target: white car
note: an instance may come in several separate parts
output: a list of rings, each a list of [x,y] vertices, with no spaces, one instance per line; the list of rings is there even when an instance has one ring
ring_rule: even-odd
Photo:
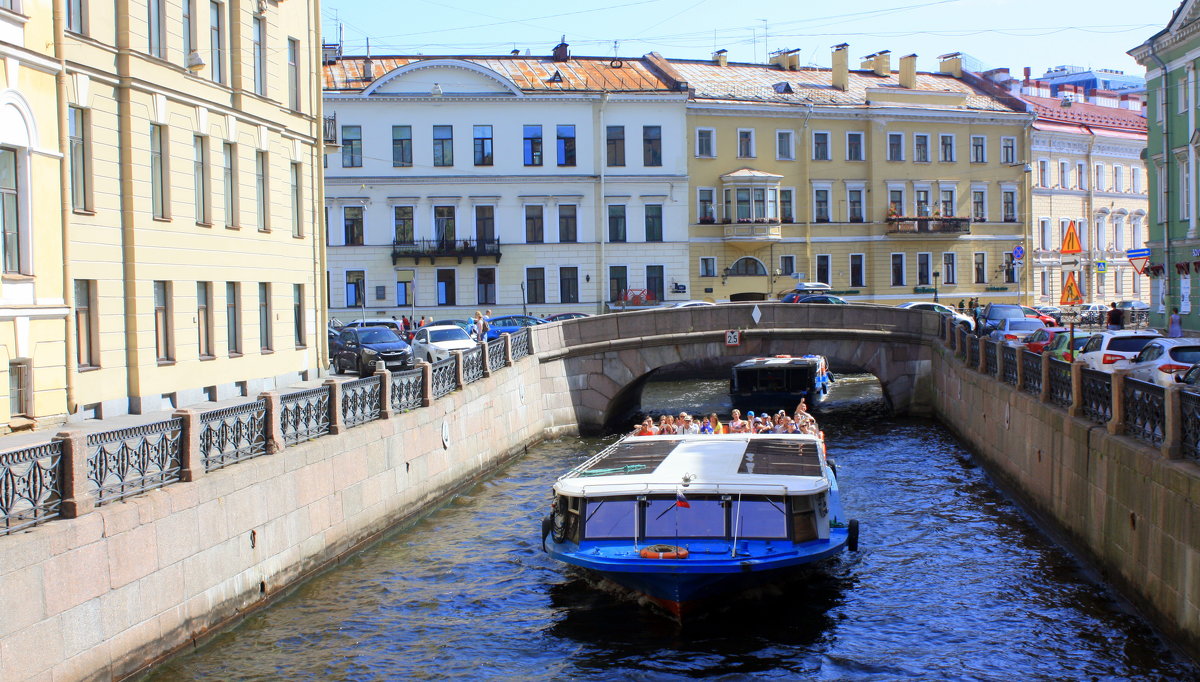
[[[1197,339],[1187,338],[1158,338],[1148,343],[1129,364],[1129,377],[1167,387],[1176,383],[1176,374],[1188,369],[1194,364],[1200,361],[1200,343]]]
[[[1004,318],[999,321],[999,326],[987,335],[991,340],[1003,343],[1023,343],[1027,337],[1046,326],[1041,320],[1033,318]]]
[[[935,312],[942,315],[949,315],[952,319],[954,324],[965,328],[970,331],[974,330],[975,324],[972,318],[958,312],[949,306],[943,304],[931,302],[907,302],[896,305],[897,308],[924,310]]]
[[[432,363],[449,357],[451,351],[458,350],[465,351],[475,347],[477,343],[460,327],[453,325],[424,326],[416,331],[410,343],[412,350],[412,358],[419,360],[424,360]]]
[[[1088,368],[1110,372],[1114,369],[1127,369],[1131,361],[1149,342],[1162,337],[1156,330],[1121,330],[1099,332],[1094,334],[1076,355],[1076,359],[1085,362]]]
[[[690,300],[670,304],[670,305],[666,307],[674,308],[697,307],[710,306],[716,305],[713,302],[700,300]]]

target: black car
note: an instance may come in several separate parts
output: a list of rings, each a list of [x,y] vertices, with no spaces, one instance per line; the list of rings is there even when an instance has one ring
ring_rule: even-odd
[[[340,374],[353,370],[362,377],[374,373],[376,362],[383,361],[389,370],[401,370],[412,366],[412,355],[410,346],[390,327],[346,327],[340,331],[336,349],[332,360],[334,372]]]
[[[1003,304],[989,303],[982,312],[976,326],[976,334],[984,337],[1000,327],[1003,320],[1008,318],[1019,319],[1026,319],[1026,314],[1022,306],[1015,304]]]

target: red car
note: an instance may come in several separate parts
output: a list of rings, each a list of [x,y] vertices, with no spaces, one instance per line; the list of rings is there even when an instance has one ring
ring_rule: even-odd
[[[1053,340],[1056,334],[1069,331],[1066,327],[1046,327],[1037,330],[1030,335],[1025,341],[1027,349],[1034,353],[1041,354],[1044,350]]]
[[[1048,326],[1053,326],[1059,324],[1053,317],[1044,314],[1030,307],[1024,306],[1020,306],[1024,312],[1026,317],[1038,319]]]

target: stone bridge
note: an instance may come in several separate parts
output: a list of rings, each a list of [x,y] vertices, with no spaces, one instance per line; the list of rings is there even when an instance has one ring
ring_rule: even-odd
[[[625,415],[629,406],[640,401],[641,388],[655,370],[677,365],[735,364],[746,357],[814,353],[826,356],[834,367],[851,368],[876,375],[893,410],[909,414],[931,414],[933,383],[930,374],[932,346],[938,342],[940,319],[935,313],[871,305],[826,305],[761,302],[652,310],[597,316],[532,328],[534,351],[542,365],[544,398],[551,428],[577,424],[584,433],[628,425],[612,423]],[[727,330],[741,330],[741,345],[726,346]]]

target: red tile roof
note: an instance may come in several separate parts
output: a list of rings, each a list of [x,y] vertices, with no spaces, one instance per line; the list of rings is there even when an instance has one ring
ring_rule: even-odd
[[[1082,102],[1073,102],[1068,106],[1062,106],[1061,99],[1026,95],[1021,95],[1022,99],[1028,102],[1039,120],[1044,120],[1070,124],[1084,125],[1093,128],[1109,129],[1118,131],[1146,133],[1147,129],[1146,119],[1139,109],[1135,110],[1104,106]]]

